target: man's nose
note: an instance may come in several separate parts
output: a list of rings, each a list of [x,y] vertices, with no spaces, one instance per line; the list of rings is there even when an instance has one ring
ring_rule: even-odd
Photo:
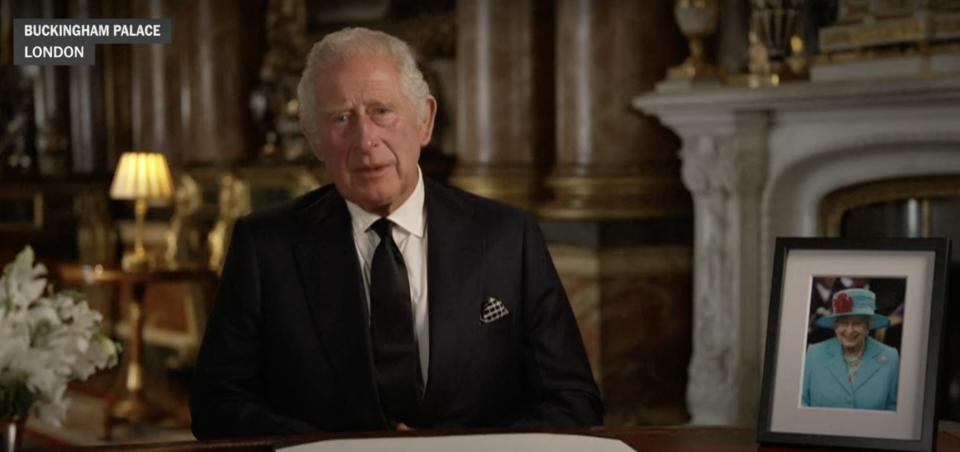
[[[357,116],[354,128],[354,135],[355,145],[360,149],[364,151],[369,151],[375,148],[379,143],[379,137],[377,133],[377,129],[368,116],[362,114]]]

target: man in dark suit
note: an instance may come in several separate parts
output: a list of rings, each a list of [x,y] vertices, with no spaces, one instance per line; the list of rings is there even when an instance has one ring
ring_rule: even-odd
[[[346,29],[329,35],[312,48],[300,85],[301,125],[316,154],[323,160],[334,183],[285,204],[241,219],[235,224],[217,302],[198,357],[191,408],[195,436],[205,438],[398,428],[518,426],[581,426],[601,423],[602,401],[590,371],[577,324],[534,218],[517,210],[424,179],[417,163],[421,149],[431,138],[436,105],[407,45],[392,36],[364,29]]]

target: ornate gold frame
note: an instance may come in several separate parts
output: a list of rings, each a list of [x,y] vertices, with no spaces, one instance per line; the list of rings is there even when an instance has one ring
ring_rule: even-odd
[[[923,200],[921,204],[921,229],[929,230],[930,216],[928,199],[933,198],[960,197],[960,175],[916,177],[876,181],[842,188],[830,193],[822,199],[819,205],[819,229],[821,234],[830,237],[839,237],[841,230],[844,213],[854,208],[876,203],[919,198]]]

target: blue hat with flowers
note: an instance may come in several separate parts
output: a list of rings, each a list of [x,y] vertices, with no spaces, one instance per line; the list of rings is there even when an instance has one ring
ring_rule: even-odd
[[[837,317],[854,316],[866,316],[870,318],[870,329],[881,328],[888,326],[890,322],[886,316],[876,313],[876,295],[872,291],[865,289],[847,289],[837,292],[832,299],[832,313],[816,320],[816,324],[823,328],[834,329]]]

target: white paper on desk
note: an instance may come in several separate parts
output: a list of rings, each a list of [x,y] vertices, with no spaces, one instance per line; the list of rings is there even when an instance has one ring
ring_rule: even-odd
[[[595,452],[633,452],[634,450],[619,440],[589,436],[545,433],[520,433],[516,434],[494,434],[423,437],[402,437],[328,440],[277,449],[283,452],[351,452],[355,451],[428,452],[474,452],[505,451],[523,452],[527,451],[578,452],[588,451]]]

